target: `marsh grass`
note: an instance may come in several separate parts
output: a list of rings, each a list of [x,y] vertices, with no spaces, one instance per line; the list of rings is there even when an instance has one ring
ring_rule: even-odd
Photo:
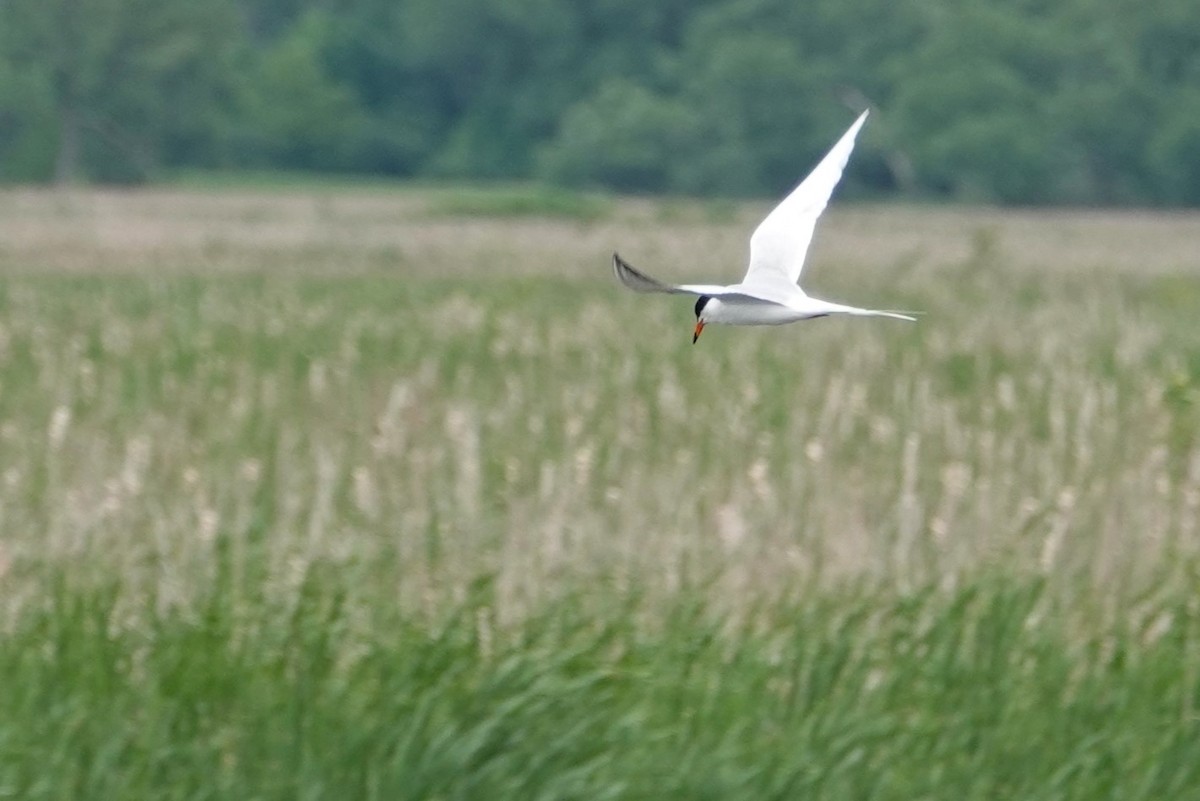
[[[0,798],[577,797],[1200,798],[1198,539],[1200,402],[1197,273],[1180,255],[1197,223],[1190,217],[1024,215],[923,209],[852,208],[821,229],[809,283],[834,298],[924,311],[920,324],[836,320],[769,330],[711,329],[692,347],[689,303],[620,293],[607,271],[612,248],[663,276],[737,273],[751,208],[730,216],[630,200],[596,220],[433,216],[422,192],[186,192],[70,194],[12,192],[0,198],[0,618]],[[1132,241],[1160,243],[1131,261]]]
[[[145,624],[115,628],[117,587],[80,594],[56,583],[46,588],[47,604],[25,614],[0,653],[0,670],[22,679],[21,692],[2,694],[4,761],[0,781],[10,795],[26,798],[352,797],[357,798],[701,798],[730,796],[907,799],[912,797],[1192,798],[1200,778],[1194,710],[1195,608],[1175,607],[1178,628],[1151,638],[1124,627],[1084,643],[1047,609],[1041,585],[987,577],[950,594],[931,589],[899,598],[852,591],[810,595],[785,609],[764,609],[772,624],[731,629],[687,602],[660,607],[659,625],[648,632],[621,603],[583,609],[574,590],[515,630],[495,627],[491,591],[480,584],[436,626],[418,626],[380,596],[365,626],[361,607],[346,601],[337,571],[313,568],[299,584],[294,605],[282,607],[264,596],[238,599],[221,577],[189,612],[146,610]]]
[[[533,217],[574,220],[589,222],[599,220],[613,212],[613,200],[598,194],[585,194],[560,188],[535,185],[517,185],[506,187],[477,188],[451,187],[430,191],[427,211],[431,216],[508,218]]]

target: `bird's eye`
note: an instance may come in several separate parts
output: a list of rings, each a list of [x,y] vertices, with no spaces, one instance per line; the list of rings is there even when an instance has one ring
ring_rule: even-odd
[[[707,303],[711,300],[711,296],[700,296],[696,301],[694,309],[696,318],[699,318],[703,309],[704,309]]]

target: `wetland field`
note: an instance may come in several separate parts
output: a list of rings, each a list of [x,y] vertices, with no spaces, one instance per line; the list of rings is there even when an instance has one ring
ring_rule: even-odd
[[[920,310],[920,322],[832,318],[773,329],[709,327],[694,347],[690,300],[625,292],[610,273],[611,251],[662,279],[734,281],[744,270],[748,235],[769,204],[595,197],[526,187],[470,189],[325,186],[0,191],[0,799],[57,799],[1200,799],[1200,214],[1191,212],[1004,210],[834,203],[819,227],[803,281],[812,294],[869,307]]]

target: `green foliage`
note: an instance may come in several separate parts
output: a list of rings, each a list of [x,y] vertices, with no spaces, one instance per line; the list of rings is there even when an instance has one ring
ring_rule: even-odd
[[[1037,585],[982,577],[950,592],[927,588],[901,598],[860,591],[813,594],[760,612],[757,626],[727,631],[683,597],[657,612],[659,625],[643,628],[617,598],[597,608],[580,606],[584,593],[568,595],[516,626],[498,626],[489,583],[433,624],[408,619],[379,598],[373,610],[346,603],[345,576],[315,566],[302,576],[291,606],[277,607],[248,587],[216,583],[192,611],[118,606],[114,591],[81,589],[49,573],[52,594],[0,637],[0,676],[9,690],[0,697],[0,782],[7,793],[31,801],[69,796],[96,798],[389,798],[705,798],[729,796],[886,799],[1093,798],[1188,798],[1200,780],[1200,731],[1185,711],[1195,694],[1193,641],[1169,632],[1146,642],[1140,632],[1121,628],[1080,635],[1058,618]],[[1200,622],[1184,598],[1155,611],[1192,636]]]
[[[435,216],[532,217],[545,217],[592,221],[608,216],[612,210],[612,204],[604,197],[593,194],[584,194],[551,186],[516,186],[507,188],[499,187],[475,188],[457,187],[431,192],[428,207],[429,213]]]
[[[110,181],[137,181],[150,177],[162,162],[185,157],[202,161],[211,157],[220,131],[222,107],[235,76],[231,53],[236,40],[236,10],[231,0],[200,4],[177,0],[104,0],[79,4],[71,0],[16,0],[0,5],[0,75],[0,79],[16,80],[30,111],[9,110],[25,118],[18,122],[56,144],[53,171],[41,174],[65,183],[89,177]],[[34,166],[23,161],[29,154],[0,140],[0,165],[14,164],[5,170],[24,175]]]
[[[378,0],[332,5],[321,0],[221,0],[204,4],[139,0],[9,0],[0,10],[0,180],[147,180],[168,169],[205,167],[340,171],[401,176],[548,181],[621,190],[721,195],[778,195],[793,184],[857,109],[876,108],[846,183],[852,190],[1019,204],[1198,204],[1196,90],[1200,74],[1200,13],[1190,0],[1038,3],[935,0],[925,3],[750,0],[566,3],[555,0]]]
[[[50,79],[46,75],[24,70],[16,65],[0,60],[0,182],[29,182],[41,180],[52,173],[55,156],[55,111],[49,100],[50,93],[44,84]]]
[[[252,121],[252,126],[245,134],[251,154],[243,157],[250,163],[287,165],[299,169],[329,169],[347,166],[347,155],[344,151],[365,121],[351,88],[337,83],[327,74],[319,56],[329,26],[323,15],[314,12],[303,17],[283,37],[264,49],[256,63],[257,75],[245,85],[242,102],[246,119]]]
[[[1193,206],[1200,205],[1200,83],[1182,92],[1170,102],[1177,113],[1169,115],[1162,128],[1152,137],[1149,157],[1157,182],[1169,201]]]
[[[565,114],[559,136],[540,154],[540,173],[548,179],[575,185],[600,185],[626,191],[642,189],[664,190],[672,186],[671,168],[675,163],[673,155],[681,149],[695,150],[680,139],[696,126],[691,110],[682,103],[664,98],[638,85],[619,80],[602,85],[595,95],[570,108]]]
[[[827,99],[828,75],[807,63],[794,42],[781,33],[731,34],[723,23],[715,30],[707,19],[691,29],[684,58],[690,79],[684,91],[701,124],[691,151],[692,161],[681,163],[677,188],[708,194],[753,194],[768,186],[774,193],[783,193],[796,184],[804,169],[797,164],[805,158],[819,158],[821,146],[828,148],[829,142],[818,143],[813,135],[820,99]],[[717,152],[709,155],[704,152],[709,143],[719,143]]]

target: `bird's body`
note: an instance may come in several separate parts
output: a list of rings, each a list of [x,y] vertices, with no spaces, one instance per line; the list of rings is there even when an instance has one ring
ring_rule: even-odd
[[[817,221],[839,180],[853,148],[855,138],[868,114],[863,113],[808,176],[760,224],[751,237],[749,267],[741,282],[732,285],[666,284],[639,271],[613,253],[614,271],[621,282],[633,291],[699,295],[695,308],[697,321],[693,343],[707,323],[738,325],[777,325],[836,314],[889,317],[912,321],[913,317],[899,312],[858,308],[811,297],[798,286],[798,281]]]
[[[732,325],[777,325],[795,322],[820,315],[820,313],[790,305],[733,295],[722,299],[711,297],[704,309],[707,322]]]

